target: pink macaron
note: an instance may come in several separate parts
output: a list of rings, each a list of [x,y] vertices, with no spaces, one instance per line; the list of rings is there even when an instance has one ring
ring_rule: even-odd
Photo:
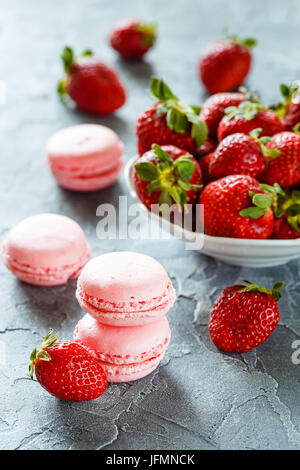
[[[106,324],[120,326],[126,326],[141,325],[152,322],[165,315],[173,305],[176,299],[176,294],[166,271],[158,261],[151,257],[140,253],[123,251],[109,253],[96,257],[89,261],[82,271],[78,279],[76,295],[81,307],[99,321]]]
[[[9,231],[2,245],[2,258],[7,267],[21,280],[31,284],[43,286],[52,286],[66,283],[68,279],[77,277],[83,267],[90,258],[90,249],[84,233],[79,225],[73,220],[67,217],[56,214],[39,214],[27,218],[20,222]]]
[[[100,364],[103,368],[107,376],[108,382],[125,382],[139,379],[149,374],[157,368],[164,355],[170,340],[170,330],[168,321],[166,317],[161,318],[151,323],[141,326],[133,326],[124,328],[102,324],[88,314],[86,314],[78,323],[75,329],[74,336],[74,340],[87,348]]]
[[[46,151],[48,164],[54,176],[60,185],[67,189],[84,192],[99,190],[111,185],[116,181],[123,164],[123,154],[124,146],[115,132],[109,128],[101,125],[93,124],[80,124],[63,129],[55,133],[48,141]]]

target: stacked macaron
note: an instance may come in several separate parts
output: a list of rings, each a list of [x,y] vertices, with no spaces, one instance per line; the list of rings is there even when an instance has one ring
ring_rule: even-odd
[[[111,185],[116,181],[123,164],[123,154],[124,146],[115,132],[109,128],[105,126],[94,124],[80,124],[63,129],[55,133],[48,141],[46,151],[48,164],[55,178],[62,187],[75,191],[85,192],[99,190]]]
[[[129,252],[114,252],[99,256],[88,262],[82,271],[78,279],[76,295],[80,305],[87,313],[78,323],[75,329],[74,336],[75,341],[85,346],[102,366],[109,382],[125,382],[135,380],[150,374],[159,364],[164,355],[170,340],[170,330],[168,321],[165,315],[175,302],[176,294],[171,282],[165,270],[160,263],[151,257],[139,253]]]

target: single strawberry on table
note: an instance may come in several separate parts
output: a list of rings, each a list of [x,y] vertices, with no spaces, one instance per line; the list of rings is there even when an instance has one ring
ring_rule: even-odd
[[[173,93],[164,81],[155,77],[152,77],[150,85],[151,92],[158,102],[143,112],[137,122],[136,130],[138,151],[140,155],[151,149],[153,143],[160,145],[174,145],[192,154],[196,153],[198,148],[205,142],[207,135],[207,126],[198,116],[200,109],[198,106],[189,106],[183,105]]]
[[[171,145],[161,147],[153,143],[152,149],[137,159],[134,166],[134,175],[133,173],[134,184],[137,194],[143,204],[150,210],[152,205],[165,204],[171,206],[175,203],[182,208],[186,204],[193,204],[197,202],[198,197],[202,182],[202,176],[200,168],[197,162],[192,155],[188,154],[186,151]]]
[[[199,203],[204,205],[204,231],[207,235],[224,237],[258,239],[266,239],[270,237],[273,231],[274,223],[274,217],[272,207],[273,198],[270,194],[262,190],[258,181],[251,176],[243,175],[230,175],[210,183],[205,187],[200,196]]]
[[[225,288],[213,306],[210,316],[209,323],[209,333],[212,341],[218,349],[228,352],[239,353],[244,353],[249,351],[258,346],[267,340],[276,328],[279,321],[279,311],[277,303],[281,296],[280,289],[284,286],[284,282],[277,282],[271,290],[257,285],[244,279],[242,283]]]
[[[250,135],[239,133],[231,134],[221,141],[215,151],[213,156],[210,161],[209,170],[210,179],[215,180],[228,175],[240,174],[249,175],[257,179],[265,170],[267,158],[271,159],[277,157],[280,153],[277,149],[273,148],[267,149],[266,144],[272,139],[269,137],[259,137],[262,129],[255,129],[248,134]]]
[[[152,48],[156,40],[156,23],[150,22],[146,22],[134,19],[127,19],[119,22],[114,28],[110,36],[110,46],[120,54],[122,58],[129,59],[140,59]]]
[[[83,346],[74,342],[57,340],[57,335],[53,335],[51,329],[44,339],[40,349],[35,348],[32,353],[30,359],[29,371],[32,379],[34,371],[37,380],[43,388],[56,397],[61,399],[73,401],[82,401],[91,400],[97,398],[104,393],[107,385],[107,381],[106,376],[102,368]]]
[[[300,136],[297,125],[295,128],[295,132],[287,131],[279,133],[273,136],[271,140],[265,145],[268,150],[276,149],[280,152],[278,157],[274,158],[267,156],[268,164],[265,171],[261,176],[262,181],[270,185],[277,183],[283,188],[295,186],[300,184]]]
[[[79,108],[88,113],[103,115],[111,114],[123,105],[126,100],[126,92],[116,72],[98,59],[94,57],[92,51],[88,50],[84,51],[80,56],[75,57],[73,50],[69,47],[65,47],[62,54],[62,59],[66,76],[59,82],[57,90],[61,98],[65,99],[68,95],[74,101]]]
[[[225,115],[220,122],[218,128],[218,140],[221,141],[227,136],[234,133],[241,133],[248,134],[253,130],[257,128],[262,128],[261,136],[271,136],[284,130],[284,127],[276,112],[268,109],[256,102],[247,101],[242,102],[239,106],[231,106],[225,109]]]
[[[236,36],[229,36],[223,40],[216,41],[206,46],[201,55],[199,65],[199,76],[207,90],[212,94],[214,93],[230,91],[236,88],[243,83],[249,72],[252,60],[251,49],[257,44],[256,40],[251,38],[241,39]]]

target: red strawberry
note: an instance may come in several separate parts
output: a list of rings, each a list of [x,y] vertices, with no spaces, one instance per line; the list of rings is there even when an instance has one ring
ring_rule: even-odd
[[[198,117],[199,111],[199,107],[191,106],[186,106],[179,102],[177,97],[173,94],[169,88],[162,80],[152,77],[150,87],[153,95],[160,101],[153,106],[142,113],[138,120],[136,128],[136,132],[138,139],[138,151],[140,155],[151,149],[153,143],[160,145],[174,145],[185,150],[190,153],[194,154],[200,146],[204,143],[207,136],[207,125]]]
[[[34,371],[38,382],[51,394],[60,399],[75,401],[83,401],[95,399],[102,395],[106,388],[107,384],[106,376],[103,370],[97,362],[87,351],[84,347],[79,344],[67,341],[57,341],[57,335],[52,335],[51,329],[44,339],[40,349],[35,348],[31,355],[29,368],[31,379]]]
[[[211,43],[206,47],[201,55],[199,66],[199,74],[202,81],[206,88],[211,94],[221,92],[229,91],[236,88],[242,84],[249,72],[252,60],[251,56],[250,49],[256,45],[256,41],[250,38],[242,40],[235,36],[233,36],[221,41],[221,40]]]
[[[76,104],[79,108],[88,113],[104,115],[111,114],[125,103],[126,97],[124,88],[117,74],[114,70],[95,58],[90,50],[84,51],[76,60],[73,51],[70,47],[65,47],[62,56],[66,77],[58,83],[58,93],[63,99],[68,95]]]
[[[198,160],[208,154],[213,153],[216,148],[218,144],[218,143],[215,139],[209,138],[207,138],[205,142],[198,148],[196,153],[195,156],[197,159]]]
[[[281,192],[277,195],[276,204],[274,211],[275,216],[277,219],[274,224],[274,230],[271,238],[278,239],[295,239],[300,238],[300,190],[293,190],[291,191]],[[261,185],[267,189],[268,191],[268,185]]]
[[[293,132],[286,131],[277,134],[273,136],[270,142],[266,144],[267,149],[276,149],[281,153],[275,158],[271,158],[267,157],[268,161],[268,165],[265,172],[261,175],[261,180],[271,185],[277,182],[282,188],[294,186],[300,183],[300,135]]]
[[[289,86],[281,83],[280,88],[281,93],[285,100],[286,101],[277,104],[270,108],[276,110],[279,117],[281,118],[286,130],[292,131],[295,126],[300,122],[300,81],[295,81]]]
[[[279,282],[274,285],[272,289],[261,287],[243,279],[243,283],[225,288],[213,306],[210,316],[209,323],[209,331],[211,339],[217,348],[227,352],[244,353],[249,351],[266,341],[276,328],[279,321],[279,310],[276,302],[281,298],[280,289],[284,286],[284,282]]]
[[[200,167],[192,155],[187,154],[187,152],[174,146],[166,146],[160,147],[154,143],[152,149],[137,159],[134,168],[134,183],[136,191],[140,199],[148,209],[151,209],[151,205],[167,203],[169,207],[175,202],[181,207],[185,204],[193,204],[197,201],[202,181],[202,177]]]
[[[296,239],[300,238],[300,216],[297,223],[298,227],[296,231],[293,227],[292,227],[288,221],[289,217],[285,215],[279,219],[275,220],[274,225],[274,230],[272,235],[271,238],[276,239]]]
[[[255,129],[248,135],[240,133],[232,134],[228,136],[220,142],[210,162],[209,172],[211,180],[215,180],[228,175],[240,174],[249,175],[255,178],[259,177],[265,169],[267,155],[270,159],[278,156],[279,152],[274,149],[266,150],[265,143],[272,138],[268,137],[258,138],[262,129]]]
[[[272,209],[272,197],[262,190],[257,180],[250,176],[242,175],[231,175],[210,183],[205,187],[199,199],[199,203],[204,205],[204,230],[207,235],[238,238],[259,239],[264,239],[269,238],[273,231],[274,217]]]
[[[199,160],[199,166],[200,166],[203,178],[203,182],[206,184],[211,181],[210,170],[210,164],[212,160],[213,158],[214,160],[214,153],[211,153],[206,155]]]
[[[156,23],[148,23],[137,20],[130,19],[128,20],[124,20],[118,23],[113,30],[110,37],[110,46],[114,49],[125,59],[141,59],[147,51],[154,45],[156,38]]]
[[[267,109],[258,103],[247,101],[245,101],[237,107],[230,107],[226,109],[226,114],[220,122],[218,129],[218,138],[220,142],[222,140],[227,136],[231,134],[240,132],[241,133],[248,134],[253,130],[257,128],[262,128],[261,136],[271,136],[284,130],[283,124],[275,112]]]
[[[246,96],[244,93],[218,93],[211,96],[205,101],[203,105],[199,116],[202,120],[206,122],[209,132],[209,136],[214,136],[217,134],[217,130],[219,123],[223,117],[225,112],[225,109],[230,106],[237,106],[248,98]]]

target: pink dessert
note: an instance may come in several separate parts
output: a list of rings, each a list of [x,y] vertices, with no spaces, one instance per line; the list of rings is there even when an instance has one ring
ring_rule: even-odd
[[[65,188],[76,191],[93,191],[102,189],[114,183],[117,179],[123,164],[123,152],[124,146],[115,132],[107,127],[95,124],[81,124],[63,129],[55,133],[48,141],[46,151],[48,164],[54,176],[60,185]]]
[[[141,326],[119,327],[102,324],[89,315],[87,313],[78,323],[75,329],[74,336],[74,340],[87,348],[100,364],[106,373],[108,382],[125,382],[139,379],[149,374],[157,368],[164,355],[170,340],[170,330],[168,320],[164,317],[151,323]]]
[[[176,294],[167,273],[161,264],[152,257],[139,253],[123,251],[104,254],[93,259],[85,266],[78,279],[76,295],[80,305],[84,310],[92,315],[97,320],[108,325],[126,326],[141,325],[152,322],[165,315],[173,305],[176,299]]]
[[[67,217],[56,214],[39,214],[27,218],[19,223],[9,231],[2,246],[2,258],[7,267],[21,280],[31,284],[43,286],[52,286],[66,283],[68,279],[77,277],[83,267],[90,258],[90,248],[83,232],[79,225],[73,220]]]

